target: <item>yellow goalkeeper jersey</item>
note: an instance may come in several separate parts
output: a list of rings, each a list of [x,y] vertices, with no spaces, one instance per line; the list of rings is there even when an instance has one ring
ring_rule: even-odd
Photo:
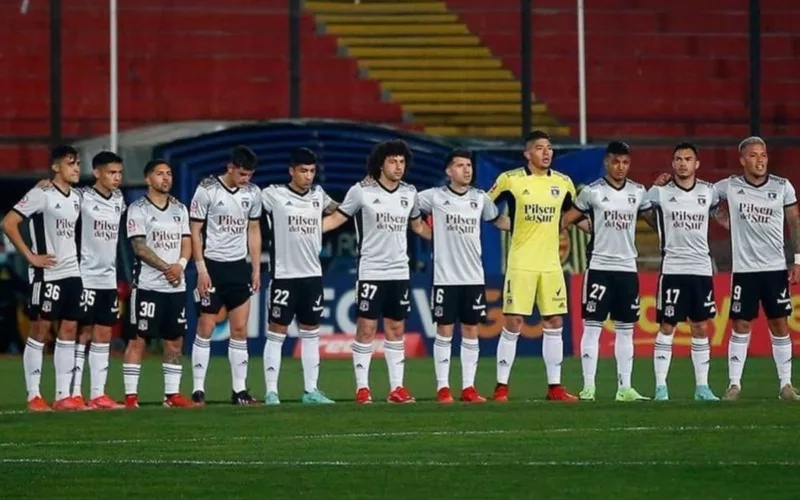
[[[496,203],[507,202],[512,231],[507,263],[507,270],[538,271],[557,271],[562,269],[560,259],[560,220],[562,211],[569,208],[576,196],[573,182],[565,175],[550,169],[546,175],[533,175],[527,167],[501,173],[487,195]]]

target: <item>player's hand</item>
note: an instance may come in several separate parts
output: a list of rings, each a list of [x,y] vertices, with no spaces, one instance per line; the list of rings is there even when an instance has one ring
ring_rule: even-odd
[[[51,187],[53,182],[49,179],[43,179],[39,181],[38,181],[36,185],[34,186],[37,188]]]
[[[171,285],[175,287],[179,286],[182,280],[183,269],[178,262],[170,265],[164,272],[165,276]]]
[[[212,285],[209,274],[206,272],[198,272],[197,286],[196,287],[199,295],[202,297],[207,298]]]
[[[673,175],[666,173],[661,173],[654,182],[653,184],[656,186],[663,186],[667,184],[671,179]]]
[[[28,261],[31,266],[38,268],[50,268],[54,266],[57,262],[55,256],[50,254],[42,255],[33,254],[28,257]]]
[[[800,265],[795,264],[791,266],[790,276],[790,280],[791,284],[796,284],[800,283]]]
[[[260,269],[253,269],[251,280],[251,289],[253,294],[257,293],[260,289],[260,284],[261,280],[260,273]]]

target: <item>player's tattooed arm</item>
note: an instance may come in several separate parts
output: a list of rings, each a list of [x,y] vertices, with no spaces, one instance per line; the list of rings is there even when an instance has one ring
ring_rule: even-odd
[[[146,245],[146,238],[143,236],[136,236],[131,238],[131,242],[135,256],[152,267],[161,271],[165,271],[169,268],[168,264],[155,254],[155,252]]]
[[[411,220],[409,224],[411,231],[423,238],[428,240],[432,240],[432,231],[431,227],[424,223],[421,217],[416,218]]]
[[[505,215],[500,215],[494,220],[493,225],[499,229],[503,231],[511,231],[511,222],[509,217]]]

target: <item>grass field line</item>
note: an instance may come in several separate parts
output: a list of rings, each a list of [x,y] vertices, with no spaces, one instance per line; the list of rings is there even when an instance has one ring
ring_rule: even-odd
[[[18,448],[60,446],[93,446],[160,443],[189,443],[217,441],[221,442],[240,441],[269,441],[302,440],[306,441],[338,439],[422,437],[446,437],[496,435],[512,435],[608,433],[685,432],[704,432],[796,429],[796,427],[781,425],[715,425],[713,426],[638,426],[616,427],[598,427],[588,428],[574,427],[527,429],[461,430],[427,430],[349,433],[331,433],[259,436],[209,436],[193,438],[141,438],[100,440],[42,441],[27,442],[17,441],[0,442],[0,448]]]
[[[680,461],[614,461],[600,460],[576,461],[572,460],[558,461],[469,461],[366,461],[310,460],[280,461],[245,460],[131,459],[70,459],[48,458],[0,458],[0,464],[73,465],[131,465],[154,466],[160,465],[190,467],[287,467],[308,466],[331,467],[364,467],[383,466],[406,467],[457,467],[490,466],[561,467],[629,467],[633,466],[650,467],[656,466],[675,467],[694,467],[703,466],[726,467],[732,466],[747,467],[781,466],[788,467],[800,467],[800,461]]]

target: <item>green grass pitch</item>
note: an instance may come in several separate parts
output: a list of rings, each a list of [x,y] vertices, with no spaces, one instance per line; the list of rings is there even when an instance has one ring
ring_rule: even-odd
[[[0,360],[0,498],[134,497],[151,498],[344,498],[348,499],[531,498],[797,498],[800,493],[800,405],[778,401],[774,363],[770,358],[750,358],[745,372],[743,400],[735,403],[697,403],[692,401],[693,373],[689,359],[674,359],[670,377],[671,403],[614,403],[614,360],[600,360],[597,403],[544,403],[544,367],[541,359],[518,359],[512,375],[510,404],[440,406],[433,402],[435,390],[432,359],[407,361],[406,383],[420,402],[398,408],[381,402],[363,408],[353,404],[354,389],[351,361],[323,361],[320,386],[340,403],[329,407],[306,407],[297,403],[303,386],[298,361],[284,359],[281,384],[282,407],[236,408],[228,404],[230,375],[227,358],[213,358],[207,385],[208,398],[218,403],[202,409],[177,410],[160,408],[162,381],[159,359],[150,358],[143,367],[140,397],[149,404],[135,411],[28,414],[23,411],[25,398],[20,357]],[[633,383],[642,393],[653,394],[652,359],[637,359]],[[373,397],[382,402],[387,393],[386,364],[377,358],[372,365]],[[488,397],[494,385],[494,359],[483,357],[478,372],[478,389]],[[580,389],[580,360],[568,358],[564,364],[564,382],[574,393]],[[720,395],[725,385],[726,359],[712,360],[711,387]],[[264,397],[260,358],[253,357],[249,382],[255,396]],[[122,388],[120,360],[113,360],[108,392],[121,400]],[[53,394],[52,357],[45,358],[44,394],[49,402]],[[186,359],[182,386],[186,395],[191,390],[191,369]],[[460,369],[456,361],[450,374],[454,389],[460,389]]]

